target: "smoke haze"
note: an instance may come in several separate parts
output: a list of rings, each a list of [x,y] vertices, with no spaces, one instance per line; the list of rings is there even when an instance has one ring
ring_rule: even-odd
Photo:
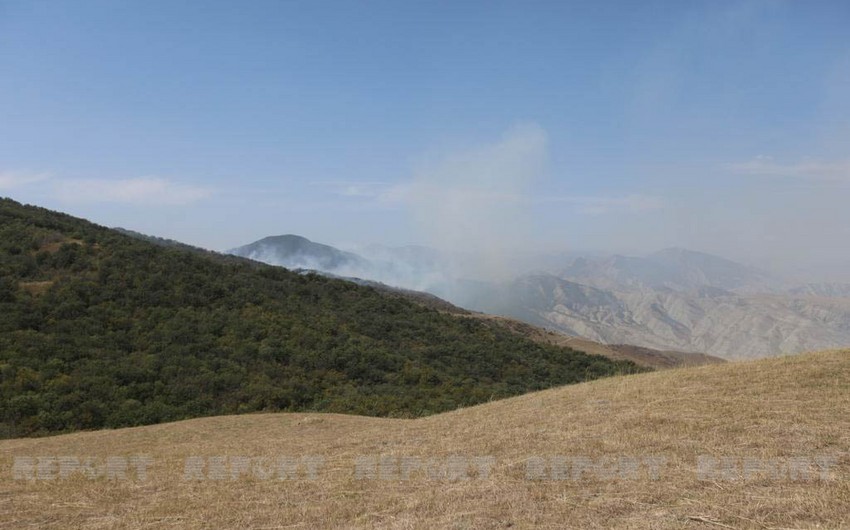
[[[537,179],[545,171],[547,160],[547,134],[536,123],[514,126],[495,142],[479,146],[465,152],[452,154],[418,170],[408,190],[406,198],[417,227],[429,245],[448,252],[454,256],[461,270],[474,270],[477,277],[501,278],[509,273],[505,266],[511,256],[526,245],[532,230],[531,210],[532,202],[531,192]]]

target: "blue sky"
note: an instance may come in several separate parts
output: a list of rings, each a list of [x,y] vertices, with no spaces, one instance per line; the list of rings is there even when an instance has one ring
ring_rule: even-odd
[[[230,248],[271,234],[296,233],[327,243],[416,243],[471,249],[495,245],[545,249],[592,249],[639,252],[675,245],[715,252],[761,265],[850,267],[850,101],[850,3],[845,1],[547,2],[0,1],[0,194],[80,215],[106,225],[126,227],[215,249]]]

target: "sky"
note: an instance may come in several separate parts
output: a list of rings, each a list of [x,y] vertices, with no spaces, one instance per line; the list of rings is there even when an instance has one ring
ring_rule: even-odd
[[[832,278],[850,271],[850,2],[819,0],[557,2],[439,1],[76,1],[0,0],[0,196],[63,211],[109,226],[120,226],[217,250],[235,247],[269,235],[294,233],[328,244],[421,244],[497,257],[513,250],[644,252],[675,246],[711,252],[759,266]]]

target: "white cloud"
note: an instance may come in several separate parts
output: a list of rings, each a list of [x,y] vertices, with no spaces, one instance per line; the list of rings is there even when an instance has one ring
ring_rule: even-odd
[[[785,177],[827,181],[850,182],[850,160],[840,161],[805,160],[801,162],[789,164],[777,163],[772,157],[760,155],[748,161],[726,165],[726,169],[734,173],[746,175],[776,177]]]
[[[101,202],[133,204],[174,205],[183,205],[193,203],[208,197],[213,193],[210,189],[193,185],[180,183],[157,177],[141,177],[115,180],[101,179],[68,179],[55,182],[54,192],[59,198],[68,202],[89,203]]]
[[[45,173],[39,173],[24,171],[4,171],[0,173],[0,190],[9,190],[21,187],[38,182],[44,181],[49,178],[49,174]]]

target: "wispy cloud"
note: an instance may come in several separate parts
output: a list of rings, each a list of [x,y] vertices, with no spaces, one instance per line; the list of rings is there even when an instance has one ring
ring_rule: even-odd
[[[49,173],[43,173],[24,171],[0,171],[0,190],[9,190],[19,188],[31,184],[43,181],[49,178]]]
[[[838,161],[806,160],[795,163],[778,163],[772,157],[760,155],[746,162],[727,164],[726,169],[734,173],[746,175],[759,176],[795,178],[826,181],[850,182],[850,160]]]
[[[356,181],[336,180],[334,181],[322,181],[312,183],[323,188],[334,195],[349,198],[374,199],[379,199],[392,188],[392,184],[381,181]]]
[[[541,196],[507,191],[474,189],[452,189],[451,198],[459,202],[468,204],[487,203],[495,208],[521,205],[528,206],[547,204],[563,204],[571,207],[575,213],[591,215],[600,215],[612,213],[628,213],[633,214],[654,211],[663,208],[664,202],[661,197],[638,194],[619,196]],[[389,187],[372,196],[381,202],[403,204],[418,199],[445,200],[447,196],[445,188],[416,188],[407,182]]]
[[[625,196],[581,196],[549,197],[537,199],[542,203],[563,203],[575,207],[578,213],[593,215],[599,215],[611,213],[639,213],[657,210],[662,208],[665,202],[659,197],[634,194]]]
[[[68,202],[87,203],[114,203],[164,205],[183,205],[190,204],[209,197],[212,193],[211,189],[194,185],[181,183],[158,177],[141,177],[135,178],[113,180],[109,179],[68,179],[54,181],[54,193],[61,199]]]

